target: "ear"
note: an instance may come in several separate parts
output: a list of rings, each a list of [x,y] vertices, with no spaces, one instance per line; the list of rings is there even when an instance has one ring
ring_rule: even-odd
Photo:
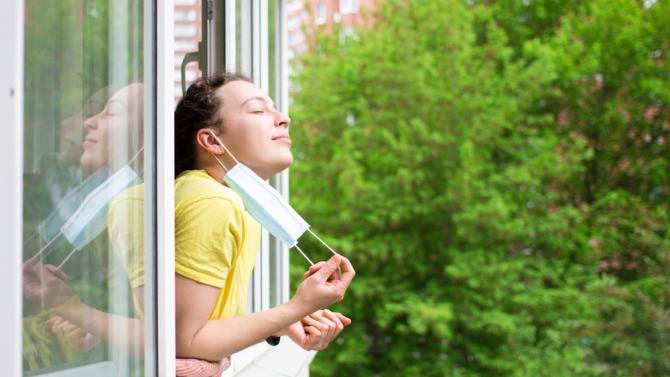
[[[223,148],[220,143],[214,135],[214,131],[209,128],[200,128],[196,133],[196,141],[199,146],[206,151],[213,154],[218,155],[225,153]]]

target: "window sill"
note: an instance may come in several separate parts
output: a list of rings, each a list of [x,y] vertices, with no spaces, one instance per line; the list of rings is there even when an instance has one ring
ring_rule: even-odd
[[[275,347],[270,346],[265,343],[258,344],[232,356],[232,366],[225,372],[222,377],[250,377],[254,376],[275,377],[307,377],[309,374],[309,364],[316,354],[316,351],[305,351],[287,337],[282,337],[280,344]]]

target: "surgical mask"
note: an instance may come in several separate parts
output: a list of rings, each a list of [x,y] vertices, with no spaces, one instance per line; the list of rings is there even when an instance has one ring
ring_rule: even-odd
[[[88,195],[75,212],[68,219],[60,229],[60,230],[65,237],[75,248],[80,249],[99,236],[107,228],[107,210],[110,202],[120,193],[134,183],[139,182],[139,177],[129,165],[125,165],[124,167],[118,170]]]
[[[230,188],[240,195],[247,211],[272,234],[291,248],[296,245],[300,236],[309,228],[309,224],[284,200],[283,196],[258,176],[245,165],[238,163],[225,174],[224,180]]]
[[[235,162],[235,166],[229,169],[214,154],[213,156],[226,173],[224,177],[226,184],[240,196],[247,211],[255,219],[269,232],[275,237],[283,242],[289,249],[295,247],[312,266],[314,264],[298,246],[298,239],[307,231],[314,236],[334,254],[337,253],[309,229],[310,225],[295,211],[281,194],[246,166],[237,160],[227,147],[213,133],[211,134],[231,157]]]
[[[129,163],[108,177],[88,193],[76,209],[62,225],[56,234],[51,237],[49,241],[36,255],[40,255],[62,234],[74,248],[60,264],[59,268],[63,266],[77,250],[80,250],[101,234],[107,227],[107,210],[110,203],[121,192],[135,183],[139,183],[140,179],[131,166],[132,161],[143,151],[141,149]],[[97,176],[93,181],[99,180]]]
[[[53,211],[37,226],[37,233],[43,241],[48,241],[59,235],[60,229],[65,223],[75,212],[84,201],[89,194],[109,178],[111,172],[106,168],[102,168],[90,175],[85,179],[76,187],[68,192],[58,203]]]

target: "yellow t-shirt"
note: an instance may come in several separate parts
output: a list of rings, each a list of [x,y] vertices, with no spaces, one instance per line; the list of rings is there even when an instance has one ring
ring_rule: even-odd
[[[245,311],[248,284],[259,249],[260,241],[260,225],[245,211],[241,198],[231,189],[218,182],[202,170],[184,171],[175,181],[175,269],[177,273],[189,279],[221,289],[216,302],[210,315],[210,319],[219,319],[242,315]]]
[[[213,179],[203,169],[183,172],[175,181],[175,272],[194,281],[221,289],[209,319],[227,318],[244,314],[248,284],[259,249],[260,241],[260,226],[245,210],[240,197],[232,190]],[[139,184],[124,191],[111,201],[108,213],[108,230],[112,247],[126,267],[132,289],[144,286],[144,184]],[[143,309],[135,302],[140,315]]]
[[[126,267],[131,287],[134,289],[144,285],[144,184],[138,184],[125,190],[115,197],[110,204],[108,212],[108,233],[110,242],[113,250],[119,257],[124,266]]]

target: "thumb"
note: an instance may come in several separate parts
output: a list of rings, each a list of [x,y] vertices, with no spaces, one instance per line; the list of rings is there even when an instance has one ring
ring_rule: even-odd
[[[325,281],[336,271],[337,271],[342,261],[342,259],[339,255],[335,255],[330,258],[326,264],[313,275],[319,280]]]
[[[52,265],[45,265],[46,269],[52,274],[61,280],[66,281],[68,280],[67,274],[57,267]]]

